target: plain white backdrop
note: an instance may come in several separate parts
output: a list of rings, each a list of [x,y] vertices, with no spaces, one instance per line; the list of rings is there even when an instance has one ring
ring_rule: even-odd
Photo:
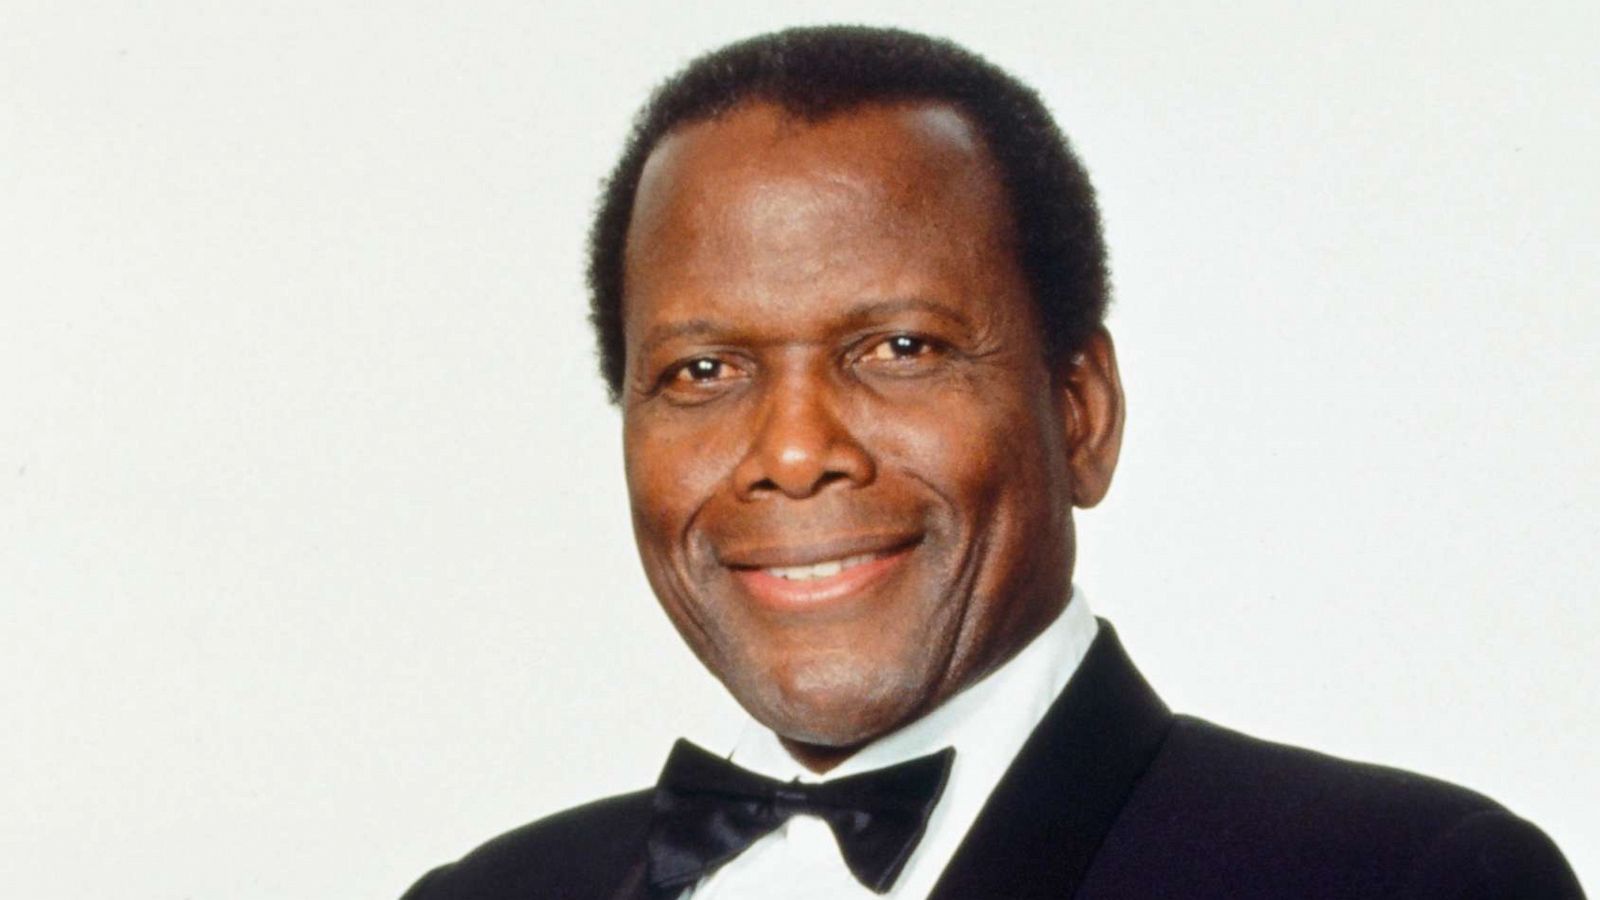
[[[1087,162],[1104,207],[1117,295],[1111,318],[1131,407],[1122,468],[1104,507],[1080,516],[1080,583],[1170,705],[1263,736],[1432,773],[1487,792],[1551,832],[1592,890],[1600,885],[1600,612],[1597,592],[1600,237],[1600,9],[1591,3],[1084,4],[879,2],[616,4],[593,10],[534,3],[73,3],[6,0],[0,8],[0,802],[0,883],[13,898],[395,898],[414,877],[493,834],[573,803],[650,783],[674,736],[726,739],[736,712],[658,613],[634,558],[620,467],[619,424],[594,373],[580,270],[589,212],[635,108],[658,79],[703,49],[784,24],[843,20],[907,26],[956,38],[1037,86]]]

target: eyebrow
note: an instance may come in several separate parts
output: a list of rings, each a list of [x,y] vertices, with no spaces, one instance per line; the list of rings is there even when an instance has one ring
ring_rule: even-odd
[[[859,305],[848,312],[847,318],[854,322],[866,321],[908,311],[917,311],[930,313],[965,327],[970,327],[971,323],[968,317],[959,311],[937,301],[921,297],[909,297],[869,302]]]
[[[641,342],[641,350],[648,350],[663,342],[680,337],[696,337],[718,332],[719,327],[715,322],[701,317],[653,326]]]
[[[900,313],[910,311],[927,312],[960,326],[970,328],[972,323],[966,315],[938,301],[919,297],[908,297],[865,302],[850,308],[842,318],[848,326],[853,327]],[[660,344],[674,339],[723,334],[727,329],[716,321],[704,318],[692,318],[653,326],[640,343],[640,352],[648,352]]]

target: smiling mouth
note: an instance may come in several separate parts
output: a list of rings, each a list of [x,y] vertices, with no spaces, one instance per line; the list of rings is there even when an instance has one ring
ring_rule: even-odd
[[[885,557],[896,551],[880,551],[882,552],[858,554],[838,559],[824,561],[809,565],[765,568],[759,570],[764,574],[790,581],[809,581],[836,576],[847,570]]]
[[[779,612],[798,612],[816,609],[868,596],[909,558],[919,542],[912,540],[895,542],[881,549],[850,552],[853,548],[841,548],[843,554],[827,558],[806,560],[804,551],[793,563],[786,559],[760,560],[729,567],[736,580],[755,604]]]

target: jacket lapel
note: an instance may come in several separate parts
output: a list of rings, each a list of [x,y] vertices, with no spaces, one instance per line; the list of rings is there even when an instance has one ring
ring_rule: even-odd
[[[933,890],[928,900],[967,900],[974,897],[1005,897],[1011,900],[1068,897],[1074,892],[1134,785],[1165,739],[1173,717],[1128,659],[1109,623],[1100,619],[1098,633],[1079,668],[1004,775]]]
[[[636,861],[630,864],[621,881],[613,892],[607,896],[612,900],[650,900],[650,893],[647,878],[647,860],[642,845]]]

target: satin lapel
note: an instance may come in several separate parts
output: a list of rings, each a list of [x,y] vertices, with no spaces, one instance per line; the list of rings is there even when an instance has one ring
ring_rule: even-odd
[[[1134,668],[1108,622],[1100,620],[1098,633],[1079,668],[1004,775],[931,894],[929,900],[967,900],[978,897],[1004,897],[1010,900],[1071,897],[1132,789],[1165,738],[1173,716]]]
[[[638,859],[630,865],[619,885],[608,897],[612,900],[651,900],[647,879],[647,862],[641,846]]]

